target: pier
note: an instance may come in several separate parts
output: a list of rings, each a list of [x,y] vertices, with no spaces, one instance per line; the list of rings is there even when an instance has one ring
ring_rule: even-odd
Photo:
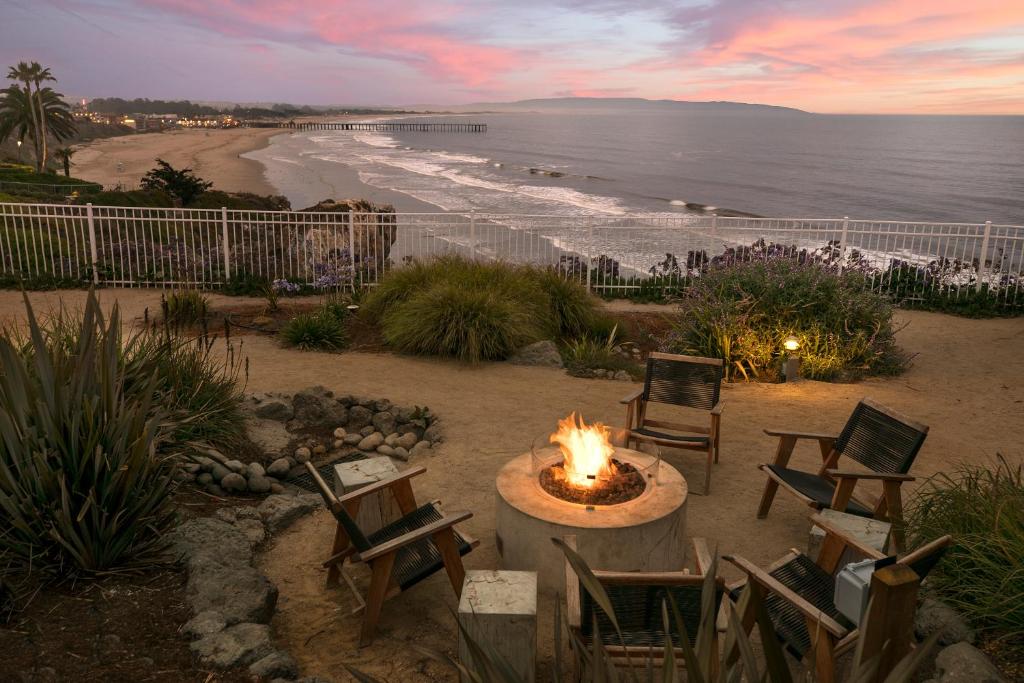
[[[285,122],[259,121],[245,121],[242,126],[257,128],[284,128],[302,131],[319,131],[330,130],[384,132],[420,132],[487,133],[487,124],[475,123],[439,123],[417,122],[394,122],[390,121],[378,122]]]

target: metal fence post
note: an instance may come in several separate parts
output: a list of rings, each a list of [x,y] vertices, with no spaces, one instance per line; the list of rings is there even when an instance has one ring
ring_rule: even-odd
[[[839,249],[839,273],[842,274],[845,265],[848,224],[849,220],[848,216],[844,216],[841,231]]]
[[[984,229],[977,270],[977,274],[976,291],[980,291],[988,272],[988,267],[987,265],[989,244],[992,222],[987,220],[984,225]]]
[[[591,278],[590,274],[591,258],[590,256],[593,243],[593,219],[591,218],[588,225],[588,238],[585,253],[585,267],[586,289],[588,293],[591,291]]]
[[[476,222],[475,209],[470,209],[470,233],[469,237],[471,252],[471,258],[475,261],[477,256],[476,241]]]
[[[349,258],[352,268],[352,286],[354,291],[357,284],[356,279],[356,255],[354,237],[354,212],[350,210],[347,214],[348,232],[348,246]]]
[[[99,285],[98,258],[97,244],[93,211],[93,207],[92,203],[87,203],[86,208],[91,263],[92,265],[93,283]]]
[[[230,266],[230,246],[229,239],[228,216],[226,207],[221,207],[222,236],[223,267],[224,277],[224,284],[228,283],[231,277]]]

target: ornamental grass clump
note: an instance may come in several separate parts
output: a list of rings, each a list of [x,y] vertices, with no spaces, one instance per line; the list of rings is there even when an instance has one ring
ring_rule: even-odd
[[[4,522],[0,527],[0,573],[28,571],[50,576],[137,570],[160,560],[164,535],[175,518],[170,502],[173,466],[169,459],[159,455],[159,444],[170,435],[173,425],[158,403],[158,376],[151,365],[145,381],[134,385],[122,358],[121,318],[116,306],[106,322],[95,296],[90,292],[73,344],[49,343],[28,302],[28,354],[10,334],[0,337],[0,508]]]
[[[680,315],[662,347],[670,352],[724,359],[727,378],[777,381],[784,357],[782,341],[792,335],[800,341],[801,375],[820,380],[849,380],[868,375],[898,374],[909,366],[909,357],[895,344],[894,307],[887,298],[866,288],[861,274],[854,272],[840,273],[817,264],[783,260],[761,262],[738,263],[712,268],[694,280],[682,302]]]
[[[344,348],[347,342],[346,333],[343,320],[336,315],[330,310],[318,309],[311,312],[298,314],[286,323],[279,333],[284,345],[302,350],[338,351]]]
[[[187,327],[205,320],[209,313],[210,307],[209,300],[196,289],[173,291],[162,300],[163,311],[165,320],[172,326]]]
[[[946,534],[953,535],[954,544],[929,578],[928,586],[937,591],[941,598],[966,615],[976,627],[989,632],[993,637],[1024,645],[1024,474],[1020,465],[1013,467],[1001,456],[994,468],[977,465],[964,465],[951,474],[941,473],[933,477],[917,493],[907,510],[908,539],[917,546]]]
[[[363,314],[379,322],[385,341],[398,350],[408,353],[451,357],[470,362],[505,359],[520,347],[544,339],[562,339],[581,335],[598,321],[597,302],[581,285],[562,279],[558,274],[548,270],[496,261],[476,261],[457,256],[448,255],[393,270],[367,296],[362,306]]]

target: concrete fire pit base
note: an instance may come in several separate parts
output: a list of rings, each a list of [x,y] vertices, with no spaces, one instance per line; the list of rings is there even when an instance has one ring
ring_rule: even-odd
[[[579,552],[593,569],[624,571],[654,571],[681,570],[685,565],[685,515],[688,490],[686,481],[677,470],[664,462],[660,463],[656,480],[639,497],[621,504],[593,508],[557,499],[542,489],[533,470],[531,454],[526,453],[510,461],[500,472],[497,479],[496,543],[503,569],[536,571],[538,575],[538,590],[543,593],[564,593],[564,555],[551,541],[551,537],[576,536]],[[617,447],[614,457],[623,461],[644,462],[645,455]]]

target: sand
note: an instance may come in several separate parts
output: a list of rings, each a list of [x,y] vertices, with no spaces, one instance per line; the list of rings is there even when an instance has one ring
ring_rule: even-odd
[[[726,384],[721,463],[714,467],[711,496],[689,496],[687,534],[703,536],[720,554],[737,553],[763,565],[793,547],[806,547],[808,527],[805,507],[781,492],[767,520],[756,520],[755,512],[765,478],[755,466],[771,458],[776,443],[761,432],[765,428],[791,427],[808,431],[837,432],[860,397],[869,396],[931,426],[931,431],[912,472],[922,478],[964,462],[987,463],[999,452],[1015,463],[1024,461],[1024,319],[971,320],[930,313],[900,311],[900,344],[916,355],[914,366],[901,377],[873,379],[855,384]],[[557,370],[488,363],[475,368],[440,360],[357,353],[332,354],[285,351],[267,337],[247,337],[244,345],[251,364],[250,391],[292,391],[319,383],[337,392],[384,398],[403,405],[425,405],[442,418],[446,441],[413,462],[429,470],[415,481],[419,500],[441,499],[449,510],[466,509],[475,514],[465,527],[482,545],[465,559],[468,568],[496,568],[498,559],[494,544],[495,474],[508,459],[527,450],[534,437],[553,428],[556,419],[578,409],[589,419],[620,425],[625,413],[617,401],[638,384],[573,378]],[[386,605],[376,642],[361,651],[355,647],[358,619],[348,614],[355,603],[346,589],[326,590],[320,563],[329,550],[334,521],[324,511],[303,520],[273,540],[261,557],[261,568],[280,588],[279,610],[272,623],[276,638],[296,656],[304,675],[320,675],[342,681],[341,663],[359,666],[386,681],[453,680],[450,671],[410,648],[414,643],[452,654],[456,649],[455,599],[442,573],[427,580]],[[106,303],[118,298],[129,316],[159,306],[157,291],[108,290],[101,293]],[[703,476],[700,456],[667,453],[666,460],[695,482]],[[550,658],[551,603],[542,603],[540,626],[542,660]],[[0,291],[0,321],[21,314],[20,294]],[[812,469],[821,462],[814,445],[803,445],[797,451],[793,465]],[[31,294],[39,305],[53,304],[61,294]],[[65,291],[63,299],[80,302],[84,294]],[[214,306],[241,301],[213,295]]]
[[[128,189],[136,188],[142,176],[155,166],[155,159],[162,158],[176,168],[189,167],[200,177],[214,182],[214,189],[232,192],[249,192],[266,195],[280,193],[265,179],[262,163],[242,157],[244,153],[265,146],[270,138],[283,132],[276,129],[235,129],[181,130],[123,136],[96,141],[83,146],[74,157],[76,177],[101,183],[106,187],[122,186]]]

